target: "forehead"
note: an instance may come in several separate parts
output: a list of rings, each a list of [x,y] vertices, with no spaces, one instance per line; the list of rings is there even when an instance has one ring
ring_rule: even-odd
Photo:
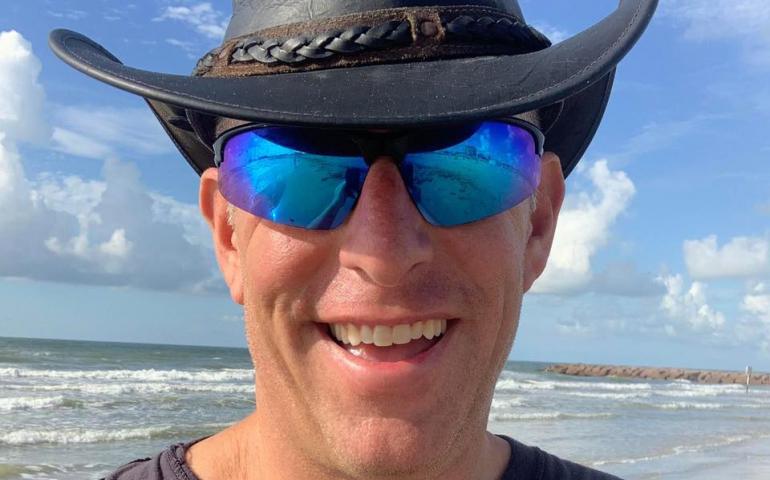
[[[239,119],[223,117],[217,117],[215,121],[215,137],[217,137],[224,132],[233,128],[253,122]],[[533,110],[509,116],[518,119],[524,120],[542,129],[540,118],[540,114],[537,110]],[[368,131],[377,132],[387,132],[389,129],[380,127],[371,129]]]

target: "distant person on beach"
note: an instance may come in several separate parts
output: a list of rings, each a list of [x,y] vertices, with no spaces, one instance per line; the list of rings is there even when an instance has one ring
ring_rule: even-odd
[[[200,209],[212,232],[215,254],[233,300],[243,306],[247,342],[255,370],[256,409],[250,416],[212,436],[172,446],[153,457],[127,463],[106,478],[115,480],[316,479],[596,479],[615,478],[486,430],[494,386],[514,342],[522,298],[546,266],[568,176],[593,138],[608,100],[616,66],[644,31],[656,6],[655,0],[622,0],[617,10],[589,30],[555,45],[526,22],[516,0],[364,0],[284,1],[236,0],[223,45],[203,56],[189,78],[128,68],[95,42],[73,31],[57,30],[51,33],[50,46],[68,64],[102,81],[144,97],[188,163],[200,174]]]

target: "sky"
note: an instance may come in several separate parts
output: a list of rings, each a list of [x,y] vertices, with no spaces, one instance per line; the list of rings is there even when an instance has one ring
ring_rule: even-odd
[[[509,358],[516,360],[590,362],[712,368],[770,370],[770,110],[770,4],[765,0],[662,0],[647,32],[618,67],[613,93],[600,128],[576,170],[567,178],[567,193],[547,270],[525,297],[517,339]],[[231,301],[214,260],[210,236],[196,208],[198,181],[141,99],[90,79],[57,60],[47,46],[48,31],[61,27],[81,32],[101,43],[127,65],[153,71],[188,75],[200,56],[220,43],[230,15],[230,1],[164,0],[4,0],[0,31],[0,336],[231,346],[245,347],[241,309]],[[526,19],[557,43],[592,25],[616,8],[613,0],[520,0]]]

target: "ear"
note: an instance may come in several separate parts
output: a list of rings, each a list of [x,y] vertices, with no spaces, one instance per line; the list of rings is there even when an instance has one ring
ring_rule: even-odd
[[[236,234],[234,228],[230,226],[227,220],[227,202],[218,190],[218,170],[212,167],[205,170],[201,176],[199,194],[199,205],[202,215],[211,229],[214,249],[217,261],[225,281],[229,288],[232,299],[237,303],[243,305],[243,286],[241,265],[237,249]]]
[[[558,217],[565,194],[565,185],[559,157],[552,152],[546,152],[543,156],[541,162],[541,179],[536,194],[536,207],[530,216],[531,232],[526,246],[523,277],[523,284],[524,292],[528,291],[534,282],[543,272],[551,249]]]

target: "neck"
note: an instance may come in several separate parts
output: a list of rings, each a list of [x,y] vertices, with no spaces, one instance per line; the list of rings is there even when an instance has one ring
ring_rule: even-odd
[[[270,420],[270,416],[261,414],[258,410],[245,419],[217,434],[192,446],[186,453],[186,462],[193,472],[202,480],[218,478],[228,478],[234,480],[278,480],[302,478],[326,479],[355,478],[325,466],[310,454],[299,447],[299,443],[287,431],[283,423]],[[400,480],[427,479],[458,480],[470,478],[489,480],[500,479],[510,457],[510,447],[506,441],[486,431],[482,431],[473,434],[465,433],[461,439],[462,445],[454,449],[455,454],[452,460],[443,464],[439,469],[429,472],[417,472],[409,476],[398,475]],[[365,479],[378,480],[387,478],[365,475]]]

